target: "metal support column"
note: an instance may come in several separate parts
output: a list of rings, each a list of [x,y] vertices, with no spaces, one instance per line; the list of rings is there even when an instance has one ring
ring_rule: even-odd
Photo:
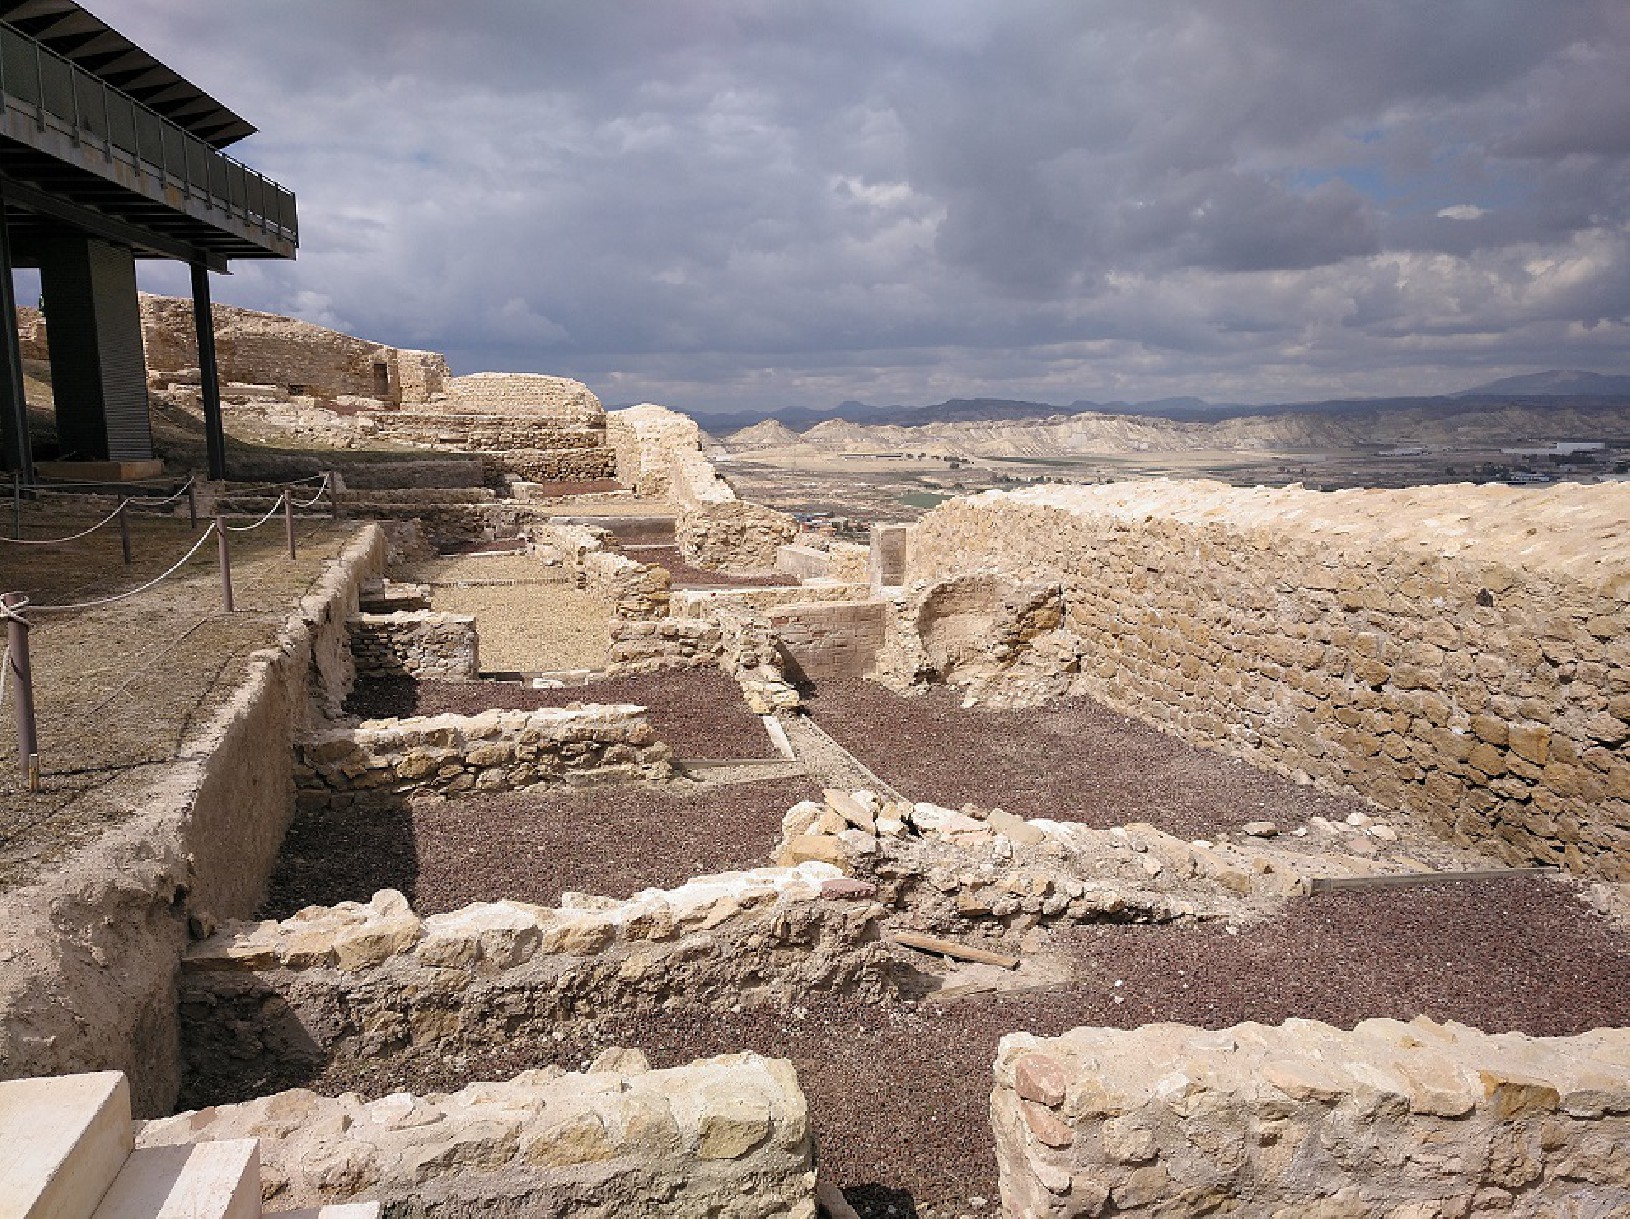
[[[9,237],[7,229],[4,202],[0,199],[0,435],[3,439],[3,456],[6,467],[17,473],[22,484],[31,487],[35,481],[16,316],[16,305]]]
[[[208,478],[213,481],[224,480],[227,475],[225,442],[208,271],[206,266],[194,262],[191,267],[191,282],[197,340],[207,456]]]

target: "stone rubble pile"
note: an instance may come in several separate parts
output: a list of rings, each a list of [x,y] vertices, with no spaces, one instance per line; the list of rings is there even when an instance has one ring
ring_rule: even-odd
[[[1353,814],[1356,824],[1340,827],[1316,817],[1323,827],[1282,836],[1270,823],[1251,823],[1238,841],[1186,841],[1141,822],[1105,830],[1041,818],[1026,820],[999,809],[984,810],[970,804],[960,811],[929,804],[886,801],[870,791],[825,791],[822,802],[802,801],[785,814],[776,860],[784,866],[817,859],[874,885],[880,900],[900,913],[893,922],[918,930],[1017,938],[1037,925],[1055,922],[1152,922],[1222,920],[1237,926],[1274,914],[1285,899],[1310,893],[1312,879],[1426,872],[1428,866],[1392,848],[1399,836],[1392,827],[1365,814]]]

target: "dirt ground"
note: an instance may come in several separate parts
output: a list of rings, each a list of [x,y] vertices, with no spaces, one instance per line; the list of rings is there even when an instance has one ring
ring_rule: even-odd
[[[27,611],[40,751],[41,790],[28,792],[10,747],[14,693],[5,696],[6,750],[0,776],[0,889],[23,883],[129,814],[156,768],[175,757],[181,744],[242,681],[248,653],[274,644],[296,600],[310,591],[356,527],[316,517],[299,522],[297,560],[288,560],[280,519],[256,531],[231,534],[234,614],[222,613],[216,542],[212,537],[173,575],[149,591],[107,605],[58,612],[42,608],[96,601],[142,585],[175,564],[197,539],[184,514],[177,518],[131,517],[133,564],[123,565],[118,530],[112,526],[64,546],[18,546],[0,541],[0,588],[25,593],[36,608]],[[90,526],[113,505],[101,511],[66,511],[57,503],[25,512],[24,537],[60,537]]]

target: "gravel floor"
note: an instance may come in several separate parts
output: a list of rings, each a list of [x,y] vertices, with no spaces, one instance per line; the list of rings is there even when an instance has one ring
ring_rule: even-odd
[[[555,906],[563,889],[621,898],[647,886],[674,887],[697,875],[768,866],[786,808],[819,793],[804,780],[771,780],[681,793],[678,789],[634,786],[540,793],[524,792],[469,796],[453,801],[425,797],[389,809],[373,808],[299,819],[289,831],[260,917],[285,918],[305,905],[367,900],[380,888],[398,888],[421,914],[445,912],[474,902],[510,899]]]
[[[478,635],[480,666],[487,671],[533,672],[577,668],[603,668],[608,661],[612,607],[608,598],[563,584],[435,588],[431,604],[437,612],[475,615]]]
[[[608,1044],[637,1045],[660,1067],[745,1048],[793,1059],[810,1103],[824,1170],[833,1173],[866,1219],[894,1215],[946,1216],[970,1213],[969,1197],[997,1198],[988,1116],[990,1066],[999,1037],[1017,1029],[1048,1036],[1082,1025],[1126,1027],[1167,1019],[1216,1029],[1250,1019],[1274,1025],[1294,1015],[1345,1026],[1373,1016],[1457,1020],[1486,1029],[1556,1036],[1630,1022],[1630,938],[1578,901],[1570,884],[1539,880],[1514,880],[1377,892],[1335,892],[1291,903],[1284,916],[1230,935],[1222,928],[1094,926],[1061,935],[1083,981],[1062,988],[966,998],[951,1003],[865,1007],[814,995],[792,1013],[621,1013],[587,1039],[557,1042],[547,1036],[464,1059],[336,1064],[309,1085],[324,1093],[454,1090],[472,1079],[501,1079],[550,1061],[577,1070]]]
[[[1034,710],[960,709],[960,692],[940,685],[909,699],[869,681],[822,681],[806,700],[818,723],[868,767],[909,797],[955,807],[967,802],[1003,808],[1017,815],[1086,823],[1101,828],[1143,820],[1185,838],[1202,837],[1255,820],[1272,820],[1287,830],[1318,814],[1336,821],[1369,807],[1355,798],[1332,796],[1170,737],[1088,699],[1075,699]]]
[[[778,756],[760,718],[748,711],[736,682],[711,667],[605,679],[583,686],[543,689],[503,682],[460,683],[393,678],[359,680],[344,708],[350,714],[372,718],[477,713],[491,708],[528,709],[564,706],[574,702],[629,703],[644,705],[659,738],[672,746],[676,757],[704,759],[765,758]]]

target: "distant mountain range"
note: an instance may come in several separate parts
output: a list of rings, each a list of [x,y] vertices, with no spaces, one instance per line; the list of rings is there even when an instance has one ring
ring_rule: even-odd
[[[1267,405],[1220,404],[1193,397],[1167,398],[1137,403],[1078,400],[1066,405],[994,398],[952,399],[928,406],[877,406],[851,400],[830,408],[791,408],[697,414],[699,423],[718,437],[770,419],[799,434],[828,421],[890,427],[918,427],[937,424],[1034,420],[1089,414],[1210,422],[1249,417],[1312,414],[1346,417],[1396,411],[1459,414],[1471,407],[1495,409],[1542,399],[1596,400],[1607,406],[1611,400],[1630,399],[1630,375],[1609,375],[1577,370],[1554,371],[1504,378],[1449,395],[1331,400]]]

